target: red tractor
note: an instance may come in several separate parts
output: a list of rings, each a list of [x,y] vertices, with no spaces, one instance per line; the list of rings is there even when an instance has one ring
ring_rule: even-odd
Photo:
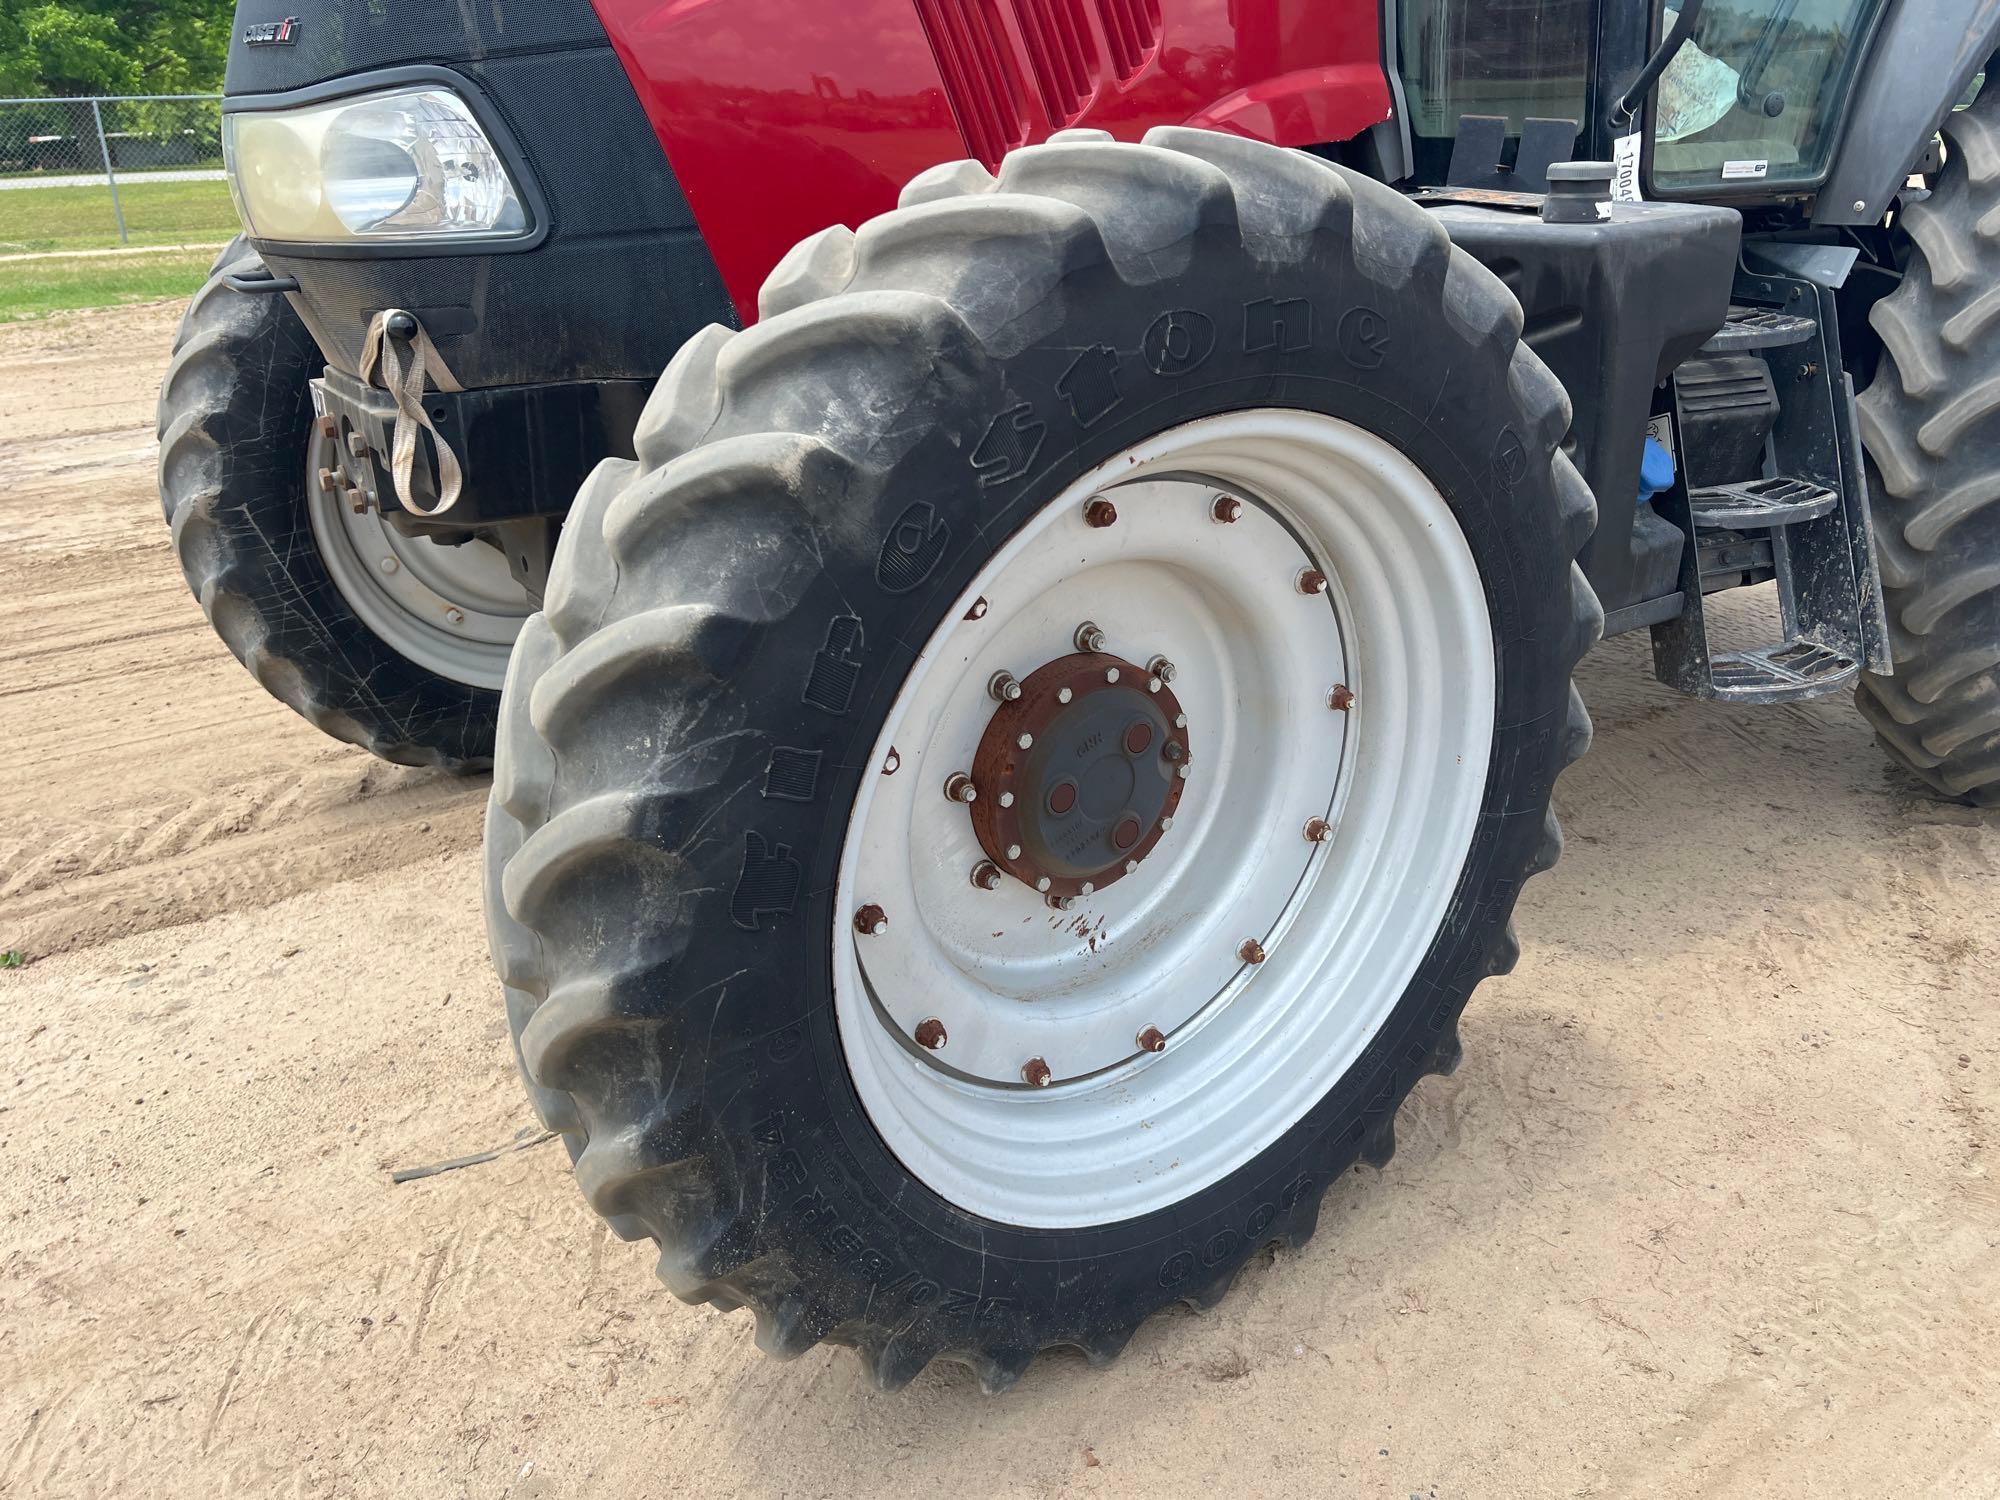
[[[1306,1239],[1331,1181],[1392,1151],[1395,1111],[1417,1079],[1459,1061],[1458,1018],[1476,983],[1513,965],[1515,894],[1559,853],[1550,787],[1591,738],[1570,674],[1599,634],[1649,628],[1659,677],[1694,696],[1764,705],[1852,690],[1891,756],[1945,795],[2000,803],[2000,95],[1976,92],[2000,29],[1993,0],[1321,0],[598,0],[240,3],[224,132],[245,234],[189,309],[161,399],[161,489],[185,572],[221,636],[267,688],[327,731],[400,763],[492,768],[487,922],[528,1091],[612,1228],[659,1245],[659,1274],[682,1299],[751,1310],[769,1353],[847,1343],[888,1387],[947,1357],[999,1389],[1055,1344],[1105,1360],[1164,1302],[1213,1300],[1263,1244]],[[1771,638],[1746,646],[1709,631],[1718,592],[1775,582]]]

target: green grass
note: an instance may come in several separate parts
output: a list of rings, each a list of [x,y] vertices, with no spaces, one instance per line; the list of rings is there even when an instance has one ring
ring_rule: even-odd
[[[0,322],[13,322],[61,311],[104,307],[160,299],[185,299],[202,285],[217,250],[207,249],[128,256],[85,256],[0,262]]]
[[[0,253],[109,248],[120,245],[109,191],[102,186],[21,188],[0,191]],[[131,245],[220,244],[232,238],[240,229],[226,183],[218,181],[156,182],[121,179],[119,194]]]

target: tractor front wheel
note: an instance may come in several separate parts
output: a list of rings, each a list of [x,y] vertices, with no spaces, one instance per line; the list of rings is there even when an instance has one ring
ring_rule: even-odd
[[[1459,1015],[1473,986],[1515,959],[1509,916],[1521,882],[1557,857],[1552,781],[1589,739],[1569,675],[1602,621],[1573,558],[1594,524],[1590,492],[1560,452],[1568,401],[1521,338],[1519,305],[1424,212],[1384,187],[1303,155],[1203,131],[1156,130],[1139,146],[1080,131],[1008,157],[997,179],[965,162],[920,176],[893,214],[804,242],[772,274],[753,330],[706,330],[669,367],[640,426],[637,461],[601,464],[570,513],[543,614],[524,630],[504,696],[488,847],[489,930],[535,1102],[568,1137],[585,1194],[623,1232],[656,1240],[661,1278],[682,1298],[753,1310],[769,1353],[848,1343],[890,1387],[942,1356],[1003,1387],[1043,1348],[1066,1343],[1106,1359],[1164,1302],[1215,1299],[1260,1245],[1309,1236],[1323,1192],[1358,1159],[1387,1161],[1397,1106],[1421,1076],[1457,1063]]]

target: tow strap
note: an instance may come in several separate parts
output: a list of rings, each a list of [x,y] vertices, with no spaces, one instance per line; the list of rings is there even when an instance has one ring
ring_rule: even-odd
[[[463,479],[461,464],[423,406],[427,378],[440,391],[458,393],[462,388],[419,320],[404,310],[391,308],[377,312],[369,324],[358,373],[364,382],[374,385],[378,364],[382,372],[381,387],[392,396],[397,413],[392,432],[391,473],[398,499],[405,509],[419,517],[435,517],[450,509],[460,496]],[[434,506],[423,507],[412,494],[419,428],[430,433],[437,460],[438,497]],[[405,340],[388,330],[391,321],[415,330]]]

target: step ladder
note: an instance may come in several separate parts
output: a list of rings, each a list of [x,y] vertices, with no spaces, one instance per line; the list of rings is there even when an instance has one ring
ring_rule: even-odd
[[[1808,699],[1843,690],[1865,669],[1888,669],[1887,634],[1869,533],[1866,482],[1854,418],[1852,386],[1841,366],[1831,290],[1801,278],[1743,272],[1724,326],[1669,378],[1658,407],[1677,461],[1674,485],[1654,498],[1656,512],[1686,533],[1680,568],[1681,612],[1652,627],[1655,674],[1661,681],[1695,697],[1762,704]],[[1748,646],[1713,640],[1709,603],[1718,592],[1775,581],[1780,618],[1777,638]]]

